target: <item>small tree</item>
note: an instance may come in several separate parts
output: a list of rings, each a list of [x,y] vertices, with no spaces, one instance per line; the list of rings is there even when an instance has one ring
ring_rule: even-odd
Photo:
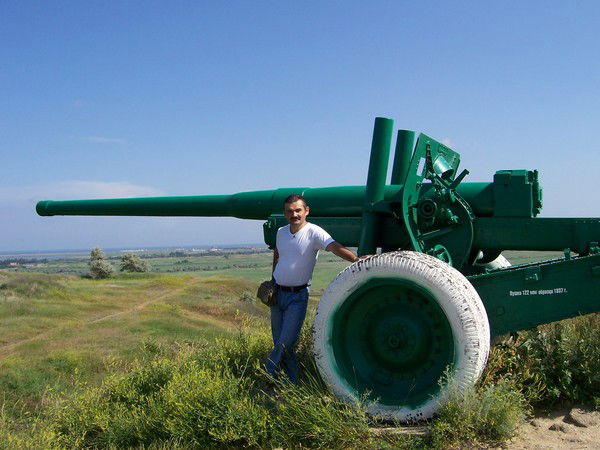
[[[104,253],[99,247],[96,247],[91,250],[90,255],[90,259],[91,261],[100,260],[105,260],[106,258],[105,254]]]
[[[114,271],[113,266],[108,262],[104,253],[100,248],[96,247],[90,251],[90,260],[89,264],[90,268],[90,274],[92,278],[97,279],[102,279],[110,277]]]
[[[137,255],[128,253],[122,255],[120,263],[120,271],[125,272],[148,272],[148,262],[144,261]]]

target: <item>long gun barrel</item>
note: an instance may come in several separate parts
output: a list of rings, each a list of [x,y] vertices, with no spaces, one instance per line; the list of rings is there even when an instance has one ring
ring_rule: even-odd
[[[291,194],[298,194],[304,196],[309,204],[312,217],[362,217],[366,186],[341,186],[339,187],[309,188],[304,187],[245,192],[228,195],[182,196],[58,201],[45,200],[37,203],[36,210],[40,216],[69,215],[130,216],[175,216],[232,217],[247,219],[267,220],[270,215],[281,213],[284,199]],[[494,183],[464,183],[458,186],[458,193],[468,202],[477,217],[490,217],[494,215],[494,209],[497,202],[494,198]],[[402,186],[389,185],[385,187],[384,201],[391,202],[402,197]],[[530,217],[534,214],[530,209],[523,209],[516,215]]]

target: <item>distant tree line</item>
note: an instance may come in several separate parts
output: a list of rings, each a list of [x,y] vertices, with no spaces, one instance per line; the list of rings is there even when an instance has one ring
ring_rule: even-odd
[[[267,248],[254,248],[250,249],[238,249],[230,251],[225,250],[205,251],[200,252],[194,251],[188,251],[178,250],[169,252],[167,256],[172,257],[195,257],[218,256],[222,256],[227,258],[233,255],[258,254],[263,253],[269,253],[272,251]],[[146,255],[148,258],[163,257],[165,255],[157,254]]]
[[[178,267],[173,268],[164,270],[166,272],[183,272],[206,271],[212,271],[234,269],[256,268],[269,267],[270,263],[266,264],[252,263],[248,263],[246,264],[232,264],[217,266],[219,265],[212,266],[208,265],[203,267],[188,266]],[[174,263],[180,265],[185,263],[179,261]]]
[[[16,264],[20,265],[31,264],[35,264],[46,263],[49,261],[46,259],[35,259],[15,258],[0,260],[0,268],[7,268],[15,265]]]

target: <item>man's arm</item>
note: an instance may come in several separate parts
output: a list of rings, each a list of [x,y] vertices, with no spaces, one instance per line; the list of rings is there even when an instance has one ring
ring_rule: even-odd
[[[333,253],[337,256],[347,261],[351,262],[355,262],[361,259],[357,256],[350,250],[346,248],[337,242],[335,241],[326,246],[326,250]]]
[[[279,258],[279,254],[277,248],[275,248],[274,251],[273,256],[272,273],[273,274]]]

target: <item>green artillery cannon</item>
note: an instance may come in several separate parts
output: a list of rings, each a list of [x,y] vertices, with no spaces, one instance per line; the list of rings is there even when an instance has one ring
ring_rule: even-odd
[[[230,216],[247,219],[264,219],[264,242],[273,249],[277,228],[286,224],[281,212],[283,199],[293,193],[304,195],[310,206],[310,220],[326,229],[337,241],[347,246],[357,246],[360,255],[373,255],[349,266],[330,283],[319,302],[314,323],[314,353],[321,375],[338,396],[351,401],[367,393],[369,413],[385,418],[406,421],[431,417],[447,394],[449,382],[463,389],[478,379],[489,354],[490,338],[542,324],[600,310],[600,219],[536,218],[542,207],[542,194],[537,171],[505,170],[496,172],[491,183],[463,183],[468,171],[458,172],[459,154],[428,136],[404,130],[398,131],[390,184],[386,183],[393,130],[393,120],[376,118],[366,186],[314,188],[288,188],[228,195],[71,201],[41,201],[36,206],[39,215],[210,216]],[[500,255],[503,250],[564,251],[564,258],[512,266]]]

